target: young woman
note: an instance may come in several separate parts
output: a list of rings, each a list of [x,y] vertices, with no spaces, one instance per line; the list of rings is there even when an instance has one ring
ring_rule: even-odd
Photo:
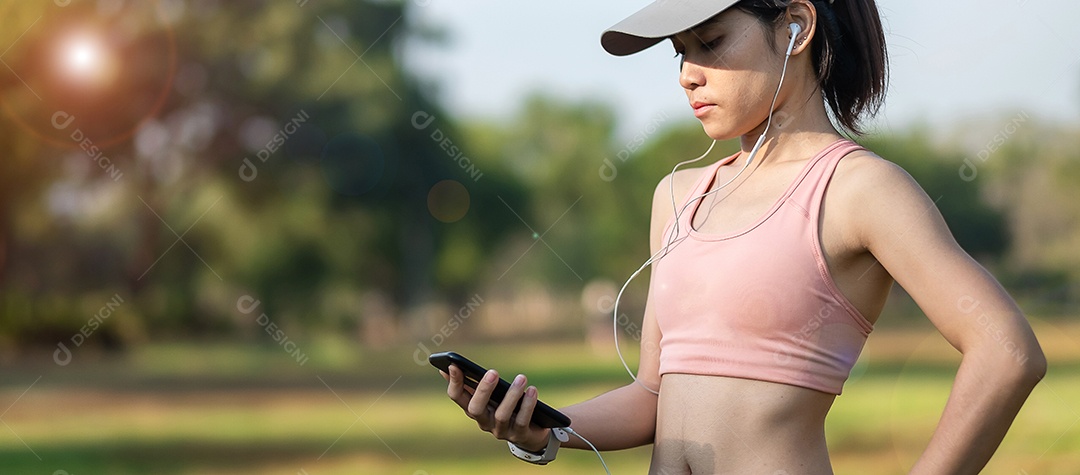
[[[876,111],[884,96],[887,58],[879,15],[873,0],[659,0],[604,33],[601,44],[612,54],[629,55],[668,39],[683,60],[679,81],[706,133],[715,140],[741,139],[741,152],[704,168],[675,171],[660,182],[653,199],[651,245],[654,256],[637,381],[562,411],[573,420],[573,429],[604,451],[654,444],[650,473],[831,474],[823,422],[883,307],[894,280],[905,288],[963,358],[939,426],[911,473],[975,474],[988,462],[1031,390],[1045,373],[1046,360],[1022,312],[995,279],[957,245],[932,201],[904,170],[843,138],[836,127],[857,132],[860,118]],[[525,451],[547,460],[558,447],[588,448],[581,440],[528,424],[539,394],[520,374],[497,410],[487,405],[498,374],[489,372],[474,392],[464,387],[461,370],[450,368],[448,394],[484,430],[512,444],[516,456]]]

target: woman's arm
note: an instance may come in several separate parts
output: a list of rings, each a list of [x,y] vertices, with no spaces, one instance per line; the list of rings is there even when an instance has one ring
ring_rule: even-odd
[[[622,450],[652,443],[655,430],[655,420],[658,397],[636,384],[632,383],[585,402],[574,405],[561,410],[573,420],[572,427],[602,451]],[[578,438],[571,436],[570,441],[561,445],[579,449],[590,449]]]
[[[647,302],[642,328],[640,360],[637,376],[638,381],[608,392],[588,401],[561,409],[572,421],[572,428],[590,441],[600,450],[620,450],[652,443],[655,433],[658,396],[647,389],[658,391],[660,386],[659,363],[659,350],[660,332],[652,307]],[[448,395],[485,431],[492,433],[496,438],[510,441],[527,450],[539,451],[547,444],[549,431],[528,424],[538,398],[538,389],[527,385],[525,377],[516,378],[500,406],[494,410],[488,408],[488,401],[498,379],[498,374],[491,370],[474,392],[463,384],[462,372],[452,365],[450,374],[444,374],[448,381]],[[669,184],[672,177],[668,176],[661,181],[654,192],[650,230],[650,247],[654,255],[661,247],[664,228],[674,213],[671,201]],[[687,170],[676,173],[674,182],[676,196],[683,195],[701,170]],[[589,448],[582,440],[572,436],[561,446],[582,449]],[[522,402],[517,417],[510,419],[518,400]]]
[[[600,450],[618,450],[635,447],[651,443],[655,428],[656,396],[634,383],[611,391],[590,400],[559,410],[572,419],[572,428],[590,441]],[[529,422],[539,396],[536,387],[526,387],[527,381],[524,377],[515,380],[499,408],[494,411],[486,406],[499,375],[493,370],[488,372],[490,379],[479,384],[475,392],[463,385],[462,372],[452,365],[450,374],[444,374],[449,383],[448,395],[463,408],[468,416],[476,421],[481,429],[491,433],[498,439],[510,441],[527,450],[538,452],[547,445],[549,430],[532,426]],[[585,443],[575,436],[561,446],[582,449],[590,449]],[[518,400],[522,401],[517,417],[510,419]]]
[[[894,164],[875,158],[859,157],[844,166],[846,175],[844,196],[853,226],[862,244],[911,296],[949,343],[964,355],[943,414],[928,446],[911,473],[944,474],[976,474],[983,468],[996,450],[1030,392],[1046,372],[1046,360],[1026,319],[1014,301],[993,277],[957,245],[935,204],[909,175]]]

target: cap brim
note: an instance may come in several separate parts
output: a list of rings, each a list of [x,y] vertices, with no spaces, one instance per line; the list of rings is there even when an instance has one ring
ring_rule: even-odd
[[[735,4],[738,0],[657,0],[605,31],[601,37],[601,44],[608,53],[617,56],[624,56],[636,53],[655,45],[664,39],[697,26]]]

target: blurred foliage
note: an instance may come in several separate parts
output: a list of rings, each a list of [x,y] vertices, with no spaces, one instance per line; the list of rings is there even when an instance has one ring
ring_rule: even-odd
[[[31,50],[50,40],[34,32],[59,28],[52,24],[80,15],[101,30],[130,28],[128,44],[144,44],[164,59],[156,66],[176,73],[167,79],[168,99],[159,110],[146,110],[132,139],[101,147],[123,173],[119,180],[99,173],[63,133],[46,141],[33,130],[7,127],[0,137],[7,150],[0,229],[4,249],[0,341],[55,343],[83,327],[116,294],[127,302],[103,326],[101,341],[126,341],[172,335],[215,335],[250,331],[251,319],[238,316],[238,299],[250,294],[279,325],[296,330],[355,331],[362,316],[359,289],[375,288],[406,308],[436,296],[436,289],[465,289],[483,247],[499,240],[514,218],[478,205],[453,229],[438,225],[429,212],[429,190],[442,180],[473,180],[431,133],[458,139],[457,124],[425,95],[425,87],[401,70],[396,54],[406,41],[425,41],[430,32],[413,33],[406,13],[411,4],[379,2],[279,2],[245,1],[160,5],[155,2],[122,5],[122,12],[108,12],[107,2],[75,2],[65,7],[37,8],[8,1],[4,8],[34,10],[10,32],[29,31],[18,45]],[[521,187],[491,162],[468,190],[472,202],[523,204]],[[29,58],[15,58],[12,69],[55,72]],[[434,272],[438,255],[473,256],[448,262],[455,272]],[[8,96],[27,96],[23,83],[15,78],[3,84]],[[131,98],[163,87],[148,82],[124,93]],[[413,116],[419,113],[438,119],[422,130]],[[74,123],[97,141],[89,120]],[[97,116],[123,104],[98,104]],[[27,123],[15,110],[7,119]],[[176,50],[176,60],[167,61],[169,49]]]
[[[525,284],[538,284],[574,299],[585,284],[599,278],[620,281],[647,257],[649,209],[655,185],[677,162],[699,156],[710,144],[698,125],[663,115],[625,138],[613,107],[540,95],[529,97],[514,116],[498,121],[461,121],[437,105],[430,82],[403,69],[401,56],[409,43],[437,47],[443,36],[410,21],[413,2],[270,2],[266,1],[145,3],[73,2],[66,7],[9,1],[0,4],[11,25],[0,37],[11,49],[5,60],[12,69],[0,82],[7,126],[0,133],[5,159],[0,162],[0,344],[7,348],[63,342],[96,318],[102,323],[94,344],[117,346],[150,338],[263,335],[249,312],[265,313],[295,338],[320,331],[362,335],[366,323],[382,318],[424,320],[422,308],[434,301],[456,305],[483,291],[514,293]],[[1076,130],[1052,129],[1025,116],[995,135],[983,128],[948,142],[919,127],[864,139],[865,145],[906,168],[936,201],[960,242],[1012,286],[1043,303],[1063,307],[1077,300],[1080,272],[1080,210],[1072,186],[1080,176]],[[74,90],[50,78],[52,65],[41,58],[59,31],[79,21],[97,26],[131,61],[123,63],[123,79],[111,90]],[[122,175],[110,175],[66,130],[55,127],[55,111],[68,111]],[[721,143],[708,161],[735,151],[735,143]],[[961,170],[967,161],[977,166],[978,177],[966,181]],[[116,297],[124,302],[103,317],[103,307]],[[246,295],[259,304],[254,310],[239,308]]]

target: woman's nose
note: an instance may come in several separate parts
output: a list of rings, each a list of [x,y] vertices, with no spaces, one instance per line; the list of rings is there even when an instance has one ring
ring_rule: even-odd
[[[680,66],[680,70],[679,83],[684,89],[691,90],[704,85],[705,80],[701,66],[692,61],[688,61],[683,56]]]

